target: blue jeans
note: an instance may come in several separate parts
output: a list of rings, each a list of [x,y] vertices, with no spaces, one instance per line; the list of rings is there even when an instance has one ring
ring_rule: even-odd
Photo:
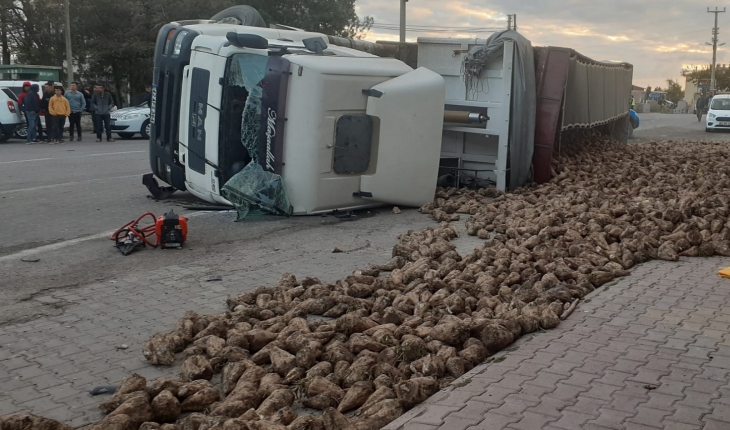
[[[38,119],[38,112],[29,113],[31,112],[26,112],[28,126],[27,129],[27,142],[37,141],[37,131],[36,122]]]

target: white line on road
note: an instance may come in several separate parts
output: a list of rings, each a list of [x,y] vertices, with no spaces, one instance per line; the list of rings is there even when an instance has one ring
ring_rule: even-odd
[[[87,183],[101,182],[110,180],[121,179],[125,179],[139,177],[145,173],[137,173],[139,174],[103,178],[63,183],[40,186],[20,189],[8,190],[4,191],[0,191],[0,195],[13,193],[24,192],[30,192],[39,190],[46,189],[61,187],[66,186],[77,185]]]
[[[43,161],[47,161],[51,160],[56,161],[67,159],[87,157],[103,156],[110,155],[118,155],[138,153],[146,153],[150,151],[130,151],[107,153],[101,153],[80,155],[64,157],[44,158],[30,159],[24,160],[4,161],[0,162],[0,164],[6,164],[21,163]]]
[[[71,246],[88,241],[106,238],[110,238],[115,231],[114,229],[109,231],[105,232],[83,237],[68,240],[25,250],[4,256],[0,256],[0,263],[12,260],[18,260],[25,257],[39,253],[53,251]],[[188,219],[189,219],[208,214],[215,214],[229,211],[198,211],[183,215]]]

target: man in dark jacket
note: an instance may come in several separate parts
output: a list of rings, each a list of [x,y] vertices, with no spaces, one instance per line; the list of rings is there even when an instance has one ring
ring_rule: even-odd
[[[114,105],[111,95],[105,91],[104,85],[98,85],[98,93],[96,90],[91,100],[92,112],[96,119],[96,126],[97,142],[101,142],[102,138],[102,128],[104,128],[106,132],[107,142],[114,142],[115,140],[111,138],[110,116],[111,110]]]
[[[51,128],[50,125],[53,121],[48,121],[51,116],[48,111],[49,105],[49,100],[55,95],[54,82],[49,80],[44,86],[43,93],[41,100],[41,114],[45,117],[47,121],[46,128],[46,142],[50,143],[50,136],[49,132]],[[39,139],[43,140],[42,132],[42,128],[39,127]]]
[[[28,123],[32,125],[27,128],[27,140],[26,144],[38,143],[35,124],[38,119],[38,115],[41,109],[41,102],[38,93],[39,87],[36,83],[30,86],[30,91],[23,97],[22,104],[22,108],[26,115]]]

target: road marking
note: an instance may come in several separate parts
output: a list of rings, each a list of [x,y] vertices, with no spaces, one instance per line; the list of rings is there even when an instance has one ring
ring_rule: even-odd
[[[120,155],[138,153],[146,153],[150,151],[129,151],[109,153],[105,153],[89,154],[73,156],[64,157],[48,158],[41,158],[24,160],[6,161],[0,162],[0,164],[5,164],[22,163],[42,161],[47,161],[51,160],[56,161],[75,158],[92,157],[98,156],[115,155]]]
[[[22,192],[30,192],[45,189],[47,189],[89,183],[99,182],[118,179],[124,179],[131,178],[140,177],[145,173],[140,173],[133,175],[128,175],[115,177],[111,177],[71,182],[56,184],[47,185],[27,188],[10,190],[4,191],[0,191],[0,195],[7,194]]]
[[[102,239],[107,238],[108,240],[116,230],[112,230],[88,236],[73,239],[28,249],[4,256],[0,256],[0,263],[12,260],[18,260],[39,253],[53,251],[61,249],[92,240]],[[198,211],[190,213],[184,214],[187,219],[195,218],[201,216],[212,214],[216,214],[229,211]]]

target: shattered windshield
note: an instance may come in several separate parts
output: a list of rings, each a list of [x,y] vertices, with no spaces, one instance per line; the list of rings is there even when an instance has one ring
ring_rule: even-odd
[[[221,195],[234,205],[237,211],[237,221],[244,219],[252,208],[258,208],[266,212],[287,216],[291,214],[291,207],[287,198],[281,176],[275,173],[264,170],[261,163],[268,160],[260,160],[259,139],[262,120],[263,102],[263,83],[266,73],[269,58],[266,56],[242,53],[233,55],[230,60],[225,79],[226,86],[236,94],[237,87],[245,89],[245,102],[241,116],[241,144],[247,151],[251,161],[229,179],[221,189]]]
[[[259,134],[263,92],[261,84],[265,76],[268,56],[241,53],[232,55],[226,75],[226,85],[244,87],[248,94],[242,115],[241,130],[241,142],[248,151],[253,162],[258,162],[257,138]]]

